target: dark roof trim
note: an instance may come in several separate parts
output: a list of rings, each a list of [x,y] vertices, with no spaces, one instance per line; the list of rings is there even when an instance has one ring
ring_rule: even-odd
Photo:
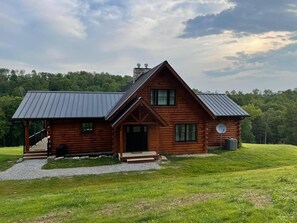
[[[169,63],[166,61],[165,61],[160,64],[156,66],[144,74],[141,75],[137,80],[126,92],[123,96],[118,102],[110,111],[106,117],[106,120],[108,120],[112,118],[115,114],[117,112],[118,112],[121,107],[135,94],[146,82],[149,79],[163,67],[165,63]]]
[[[140,97],[132,104],[132,105],[128,107],[124,113],[116,120],[113,122],[111,126],[114,128],[118,127],[121,123],[124,120],[138,107],[141,105],[145,106],[148,110],[163,126],[167,126],[168,125],[166,121],[156,112]]]
[[[164,62],[167,62],[167,66],[168,68],[180,82],[192,96],[207,112],[214,120],[215,118],[215,116],[203,102],[202,104],[202,102],[192,90],[186,83],[176,72],[167,61]]]
[[[118,102],[111,110],[109,114],[106,116],[106,120],[109,120],[115,116],[115,115],[123,106],[140,88],[144,86],[144,84],[166,66],[171,72],[186,89],[192,96],[207,112],[214,120],[216,118],[214,114],[210,111],[208,107],[203,104],[202,102],[195,94],[179,75],[176,72],[167,61],[164,61],[144,74],[140,76],[138,80],[130,87],[124,95]]]

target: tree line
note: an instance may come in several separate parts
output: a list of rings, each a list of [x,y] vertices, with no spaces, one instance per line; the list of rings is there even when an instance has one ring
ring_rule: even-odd
[[[132,77],[128,76],[112,75],[108,73],[104,72],[99,73],[82,71],[74,72],[69,72],[65,74],[61,73],[56,74],[43,72],[38,73],[34,70],[27,74],[24,70],[11,70],[3,68],[0,71],[0,146],[17,146],[23,144],[24,131],[23,130],[23,123],[16,121],[12,121],[11,118],[22,100],[27,91],[31,90],[52,91],[88,91],[111,92],[117,92],[122,90],[126,85],[132,81]],[[43,127],[41,122],[31,122],[30,129],[30,136]]]
[[[241,129],[242,142],[258,143],[263,144],[276,144],[281,143],[297,145],[297,87],[293,90],[274,92],[270,90],[265,90],[262,92],[256,89],[249,93],[235,92],[237,91],[226,92],[229,97],[231,98],[250,114],[250,117],[243,119]]]
[[[18,70],[0,69],[0,146],[17,146],[23,144],[23,127],[21,122],[11,121],[11,118],[28,90],[63,91],[89,91],[114,92],[121,91],[126,85],[132,81],[132,77],[128,76],[112,75],[108,73],[101,72],[101,73],[81,71],[55,74],[43,72],[38,73],[34,70],[27,74],[24,70]],[[256,89],[250,93],[236,92],[237,91],[225,92],[231,98],[250,114],[250,117],[246,118],[242,121],[242,142],[259,143],[284,143],[297,145],[297,87],[293,90],[289,90],[276,92],[269,90],[260,91]],[[31,135],[42,127],[42,123],[38,122],[33,122],[30,128]]]

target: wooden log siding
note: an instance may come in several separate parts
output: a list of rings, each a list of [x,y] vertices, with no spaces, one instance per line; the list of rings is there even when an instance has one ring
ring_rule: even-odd
[[[205,129],[204,120],[211,118],[202,107],[190,96],[188,91],[183,87],[181,83],[177,81],[175,77],[171,74],[169,70],[165,69],[155,77],[144,87],[134,97],[142,97],[150,105],[150,89],[176,89],[176,106],[152,106],[155,111],[169,124],[165,127],[159,127],[159,136],[157,136],[151,132],[157,132],[155,126],[150,126],[149,141],[149,150],[156,150],[159,146],[159,152],[165,154],[197,153],[201,153],[205,152]],[[197,142],[175,142],[175,124],[179,124],[182,123],[193,123],[197,124]],[[155,144],[154,140],[160,141]]]
[[[216,128],[217,124],[222,123],[226,125],[227,129],[226,134],[225,132],[222,136],[223,141],[222,139],[223,146],[225,143],[225,139],[229,137],[234,138],[236,138],[238,141],[240,138],[240,120],[238,119],[230,119],[225,118],[221,119],[215,120],[210,120],[208,126],[209,126],[209,130],[208,145],[211,146],[219,146],[220,144],[220,133],[219,135],[216,131]]]
[[[68,148],[68,152],[73,154],[78,153],[99,152],[112,151],[112,129],[109,123],[103,120],[57,120],[51,122],[51,129],[52,149],[53,154],[56,154],[56,150],[59,144],[66,144]],[[93,127],[94,131],[89,133],[81,133],[81,122],[93,122]]]

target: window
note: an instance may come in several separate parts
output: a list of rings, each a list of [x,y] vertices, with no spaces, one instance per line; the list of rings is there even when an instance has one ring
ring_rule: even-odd
[[[197,139],[197,128],[196,124],[176,124],[175,129],[175,141],[178,142],[192,141],[196,141]]]
[[[93,132],[93,123],[91,122],[87,122],[89,123],[82,123],[81,128],[83,133],[86,133]]]
[[[171,89],[152,89],[151,92],[151,105],[167,106],[171,106],[175,105],[175,100],[176,102],[175,95],[176,95],[175,90]]]
[[[138,133],[147,132],[147,126],[138,125],[134,125],[132,126],[127,126],[126,128],[126,132],[128,133],[132,132],[130,133]]]

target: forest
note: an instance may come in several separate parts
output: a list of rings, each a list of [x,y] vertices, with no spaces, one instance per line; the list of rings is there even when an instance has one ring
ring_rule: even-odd
[[[0,71],[0,146],[17,146],[23,144],[23,124],[18,121],[12,121],[11,118],[22,100],[27,91],[32,90],[59,91],[88,91],[111,92],[117,92],[122,90],[122,88],[132,81],[132,77],[128,76],[112,75],[108,73],[101,73],[80,71],[76,72],[69,72],[65,74],[60,73],[56,74],[42,72],[38,73],[34,70],[26,74],[24,70],[11,70],[2,68]],[[38,122],[31,122],[30,129],[30,135],[42,129],[42,123]]]
[[[101,73],[80,71],[76,72],[69,72],[65,74],[59,73],[55,74],[42,72],[38,73],[34,70],[27,74],[24,70],[11,70],[2,68],[0,71],[0,146],[17,146],[23,144],[23,127],[21,122],[11,120],[12,116],[28,90],[73,91],[90,91],[113,92],[120,91],[132,80],[131,76],[112,75],[108,73]],[[247,142],[263,144],[276,144],[281,143],[297,145],[297,87],[296,89],[275,92],[268,90],[261,91],[256,89],[249,93],[237,91],[225,92],[231,98],[251,115],[242,121],[242,142]],[[42,127],[41,122],[34,122],[30,129],[31,135]]]

